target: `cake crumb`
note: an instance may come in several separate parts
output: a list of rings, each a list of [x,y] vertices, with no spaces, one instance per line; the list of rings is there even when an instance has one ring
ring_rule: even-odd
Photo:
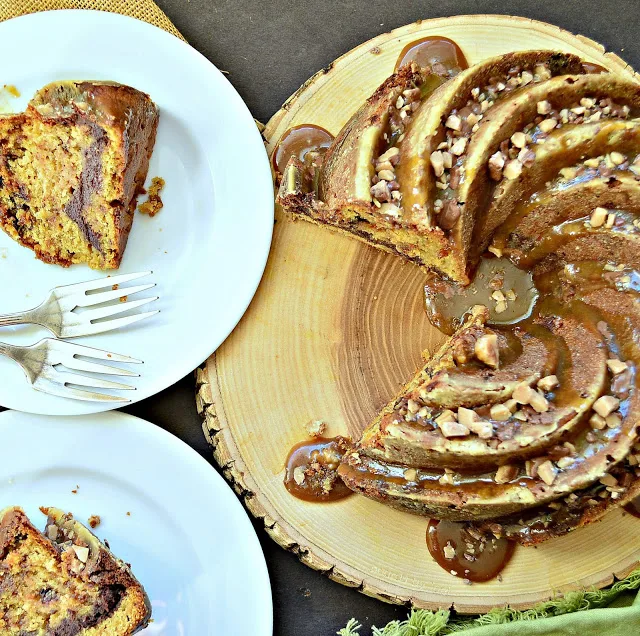
[[[88,522],[91,528],[95,528],[100,525],[101,521],[101,519],[99,515],[91,515],[88,520]]]
[[[79,485],[76,485],[76,488],[71,490],[72,494],[77,494],[79,489]]]
[[[308,434],[312,437],[322,437],[326,430],[326,423],[321,420],[315,420],[308,422],[305,428]]]
[[[127,511],[126,514],[127,516],[131,516],[131,512],[129,511]]]
[[[151,186],[149,188],[147,201],[139,205],[138,210],[141,213],[146,214],[150,217],[154,217],[163,207],[163,203],[160,194],[165,185],[165,180],[160,177],[153,177]]]

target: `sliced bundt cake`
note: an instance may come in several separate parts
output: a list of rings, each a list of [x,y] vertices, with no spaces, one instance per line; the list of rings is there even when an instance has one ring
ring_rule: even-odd
[[[9,636],[60,636],[71,634],[122,636],[133,634],[148,624],[151,614],[149,601],[142,587],[132,574],[128,566],[118,559],[86,528],[70,516],[55,508],[41,509],[48,517],[45,532],[41,533],[32,524],[20,508],[13,507],[0,511],[0,633]]]
[[[157,107],[146,94],[130,87],[108,82],[67,81],[50,84],[39,90],[24,113],[0,117],[0,227],[21,244],[34,250],[37,257],[45,262],[68,266],[74,263],[86,263],[94,269],[114,269],[120,266],[133,220],[137,196],[143,187],[155,141],[158,119]]]

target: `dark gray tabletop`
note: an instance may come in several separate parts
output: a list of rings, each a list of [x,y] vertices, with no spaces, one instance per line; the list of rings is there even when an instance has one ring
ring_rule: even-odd
[[[255,117],[265,123],[308,77],[354,46],[381,33],[416,20],[467,13],[505,13],[543,20],[595,39],[640,69],[640,47],[636,44],[640,29],[637,18],[638,0],[618,0],[614,3],[590,0],[513,0],[509,2],[490,0],[421,0],[397,0],[379,3],[368,0],[321,0],[313,2],[306,0],[156,0],[189,42],[220,68],[229,72],[228,77],[244,99]],[[270,539],[259,524],[255,524],[267,561],[272,584],[274,607],[274,633],[278,636],[316,636],[333,634],[354,615],[364,624],[363,636],[370,633],[370,625],[382,626],[390,620],[405,618],[406,608],[384,604],[335,583],[300,563],[295,556],[283,550]],[[213,462],[201,429],[201,421],[195,409],[193,376],[188,376],[171,388],[125,410],[171,431]],[[251,611],[251,599],[247,599],[247,611]]]

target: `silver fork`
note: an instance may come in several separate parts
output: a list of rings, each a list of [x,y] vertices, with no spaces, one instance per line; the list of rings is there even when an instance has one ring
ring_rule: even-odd
[[[19,364],[23,369],[29,382],[36,390],[53,395],[87,401],[112,402],[130,402],[127,398],[95,392],[90,389],[135,390],[135,387],[89,375],[93,373],[132,377],[140,377],[137,373],[114,366],[92,362],[83,358],[124,363],[143,363],[133,358],[51,338],[46,338],[31,346],[17,346],[0,342],[0,354],[4,354]],[[90,374],[76,373],[72,371],[87,372]]]
[[[57,287],[52,290],[47,299],[34,309],[0,316],[0,327],[24,324],[35,324],[43,326],[59,338],[71,338],[101,333],[129,325],[156,314],[159,310],[109,320],[105,319],[142,306],[158,299],[158,296],[132,301],[123,302],[75,313],[76,308],[88,308],[127,297],[154,287],[156,283],[120,288],[121,284],[141,278],[153,272],[149,271],[104,278],[77,284]],[[108,291],[91,293],[108,287],[113,287]]]

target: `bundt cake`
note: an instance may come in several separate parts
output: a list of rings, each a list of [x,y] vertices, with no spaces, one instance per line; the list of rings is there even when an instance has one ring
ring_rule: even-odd
[[[159,111],[148,95],[130,87],[110,82],[64,81],[47,85],[36,93],[24,113],[0,116],[0,227],[15,240],[32,249],[40,260],[65,266],[83,262],[96,269],[117,269],[122,259],[133,220],[137,196],[143,187],[155,141]]]
[[[640,357],[640,87],[633,79],[594,70],[574,56],[541,50],[503,55],[470,67],[432,92],[415,89],[426,84],[430,69],[406,66],[384,84],[338,136],[318,168],[309,169],[292,159],[285,171],[277,199],[287,212],[340,229],[410,259],[431,272],[426,291],[433,323],[449,332],[450,338],[372,422],[342,462],[338,472],[350,489],[397,508],[441,520],[466,522],[473,532],[488,532],[529,545],[562,534],[602,517],[608,510],[640,496],[640,400],[635,369]],[[500,322],[499,317],[522,291],[504,287],[506,266],[520,273],[532,287],[527,307],[514,320]],[[453,320],[438,320],[433,305],[464,307]],[[391,137],[390,115],[396,109],[407,113],[399,136]],[[490,286],[487,307],[473,301],[479,285]],[[362,114],[386,112],[387,121]],[[416,95],[405,112],[407,96]],[[398,84],[405,87],[396,103]]]
[[[85,634],[111,636],[124,636],[137,632],[149,623],[151,612],[149,601],[142,587],[132,574],[128,566],[118,559],[86,528],[67,514],[55,508],[43,508],[42,512],[48,516],[45,533],[38,532],[20,508],[13,507],[0,511],[0,633],[9,636],[61,636],[71,634]]]

